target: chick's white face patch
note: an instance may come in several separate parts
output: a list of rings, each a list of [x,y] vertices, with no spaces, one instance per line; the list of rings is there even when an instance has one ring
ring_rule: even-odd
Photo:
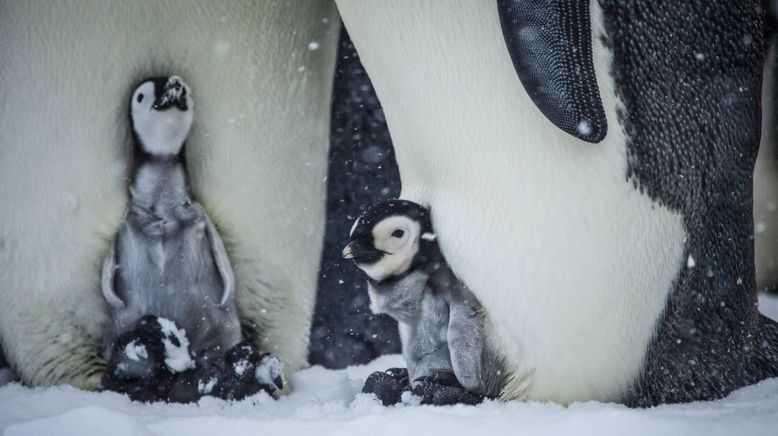
[[[402,274],[409,268],[414,257],[418,251],[421,228],[419,223],[404,216],[391,216],[380,221],[374,226],[372,231],[374,247],[384,253],[381,259],[373,264],[359,266],[374,280],[379,281],[391,276]]]
[[[131,102],[132,124],[145,151],[151,154],[163,156],[177,154],[186,139],[193,121],[193,102],[188,88],[181,82],[186,92],[187,109],[183,110],[173,107],[163,110],[154,110],[155,98],[155,84],[150,80],[140,85],[133,94]]]

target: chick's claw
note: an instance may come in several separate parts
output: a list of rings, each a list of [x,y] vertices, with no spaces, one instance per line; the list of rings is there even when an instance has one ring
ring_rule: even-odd
[[[484,400],[483,396],[470,392],[459,386],[449,386],[426,380],[420,380],[412,389],[412,393],[421,398],[421,404],[430,405],[450,405],[459,404],[474,405],[479,404]]]
[[[441,370],[439,371],[433,371],[430,375],[419,377],[413,381],[416,382],[421,382],[423,381],[435,383],[446,386],[462,388],[462,386],[457,379],[454,373],[450,371]]]
[[[271,353],[266,353],[260,357],[259,361],[256,368],[255,377],[257,381],[267,392],[272,394],[283,389],[285,383],[283,375],[283,364],[277,356]]]

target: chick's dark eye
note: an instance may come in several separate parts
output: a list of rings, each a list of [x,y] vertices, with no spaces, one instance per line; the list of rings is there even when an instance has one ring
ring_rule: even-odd
[[[395,229],[391,235],[391,236],[396,238],[400,238],[404,235],[404,231],[399,229]]]
[[[144,95],[142,94],[138,94],[137,99],[136,99],[138,103],[142,102],[142,101],[144,97]]]

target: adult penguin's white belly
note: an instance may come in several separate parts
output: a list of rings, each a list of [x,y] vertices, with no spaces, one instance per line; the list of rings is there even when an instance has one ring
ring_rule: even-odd
[[[0,1],[0,197],[0,336],[6,357],[26,383],[37,385],[63,383],[95,388],[102,371],[99,347],[106,310],[100,294],[98,264],[120,221],[126,202],[126,176],[130,157],[127,96],[142,77],[180,73],[194,89],[197,102],[195,125],[186,146],[193,191],[219,227],[235,269],[237,302],[242,321],[252,329],[261,348],[278,354],[291,372],[305,363],[324,223],[324,199],[329,127],[328,114],[337,32],[337,17],[334,5],[327,2],[157,2],[153,1],[31,2]]]
[[[536,108],[519,82],[504,42],[495,1],[434,2],[338,0],[339,10],[380,98],[393,139],[402,182],[402,196],[430,206],[436,231],[447,260],[483,303],[494,326],[489,337],[505,355],[511,375],[504,397],[559,401],[619,399],[639,375],[649,343],[679,268],[688,266],[683,254],[685,231],[681,216],[654,202],[634,188],[627,176],[625,135],[617,119],[618,102],[609,72],[610,54],[601,42],[602,24],[598,2],[591,2],[596,75],[610,129],[605,140],[598,144],[585,143],[555,128]]]

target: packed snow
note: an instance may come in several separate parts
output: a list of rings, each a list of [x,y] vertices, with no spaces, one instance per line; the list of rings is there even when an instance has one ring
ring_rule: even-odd
[[[211,377],[206,381],[202,380],[198,381],[198,392],[203,395],[207,395],[211,393],[219,380],[215,377]]]
[[[279,379],[282,386],[285,382],[283,374],[283,363],[273,354],[267,354],[261,358],[259,363],[256,369],[255,374],[257,381],[264,385],[272,386],[276,384],[276,379]]]
[[[142,344],[141,344],[136,340],[127,344],[124,350],[124,354],[130,359],[134,361],[138,361],[141,359],[145,359],[149,356],[146,347]]]
[[[69,386],[30,389],[13,382],[0,388],[0,428],[5,436],[45,435],[80,436],[103,435],[162,435],[167,436],[228,435],[232,436],[289,434],[319,436],[328,434],[370,436],[413,434],[457,436],[478,434],[543,435],[582,434],[603,435],[732,435],[775,436],[778,432],[778,377],[738,390],[722,400],[656,407],[649,409],[630,409],[620,405],[591,402],[573,404],[567,407],[552,403],[488,401],[478,406],[420,407],[409,396],[400,406],[384,407],[372,396],[359,393],[363,383],[370,372],[403,365],[400,355],[380,357],[368,365],[351,367],[344,370],[328,370],[317,366],[300,371],[291,377],[293,392],[275,401],[264,392],[234,403],[205,396],[198,404],[146,404],[133,402],[123,395],[110,392],[97,393],[78,390]],[[778,297],[762,297],[759,308],[771,317],[778,318]]]
[[[172,372],[182,372],[195,367],[195,363],[192,359],[188,349],[189,345],[189,341],[184,330],[178,329],[174,322],[164,318],[156,318],[162,329],[162,333],[166,336],[163,342],[165,349],[165,364]],[[171,339],[176,338],[175,342]]]

